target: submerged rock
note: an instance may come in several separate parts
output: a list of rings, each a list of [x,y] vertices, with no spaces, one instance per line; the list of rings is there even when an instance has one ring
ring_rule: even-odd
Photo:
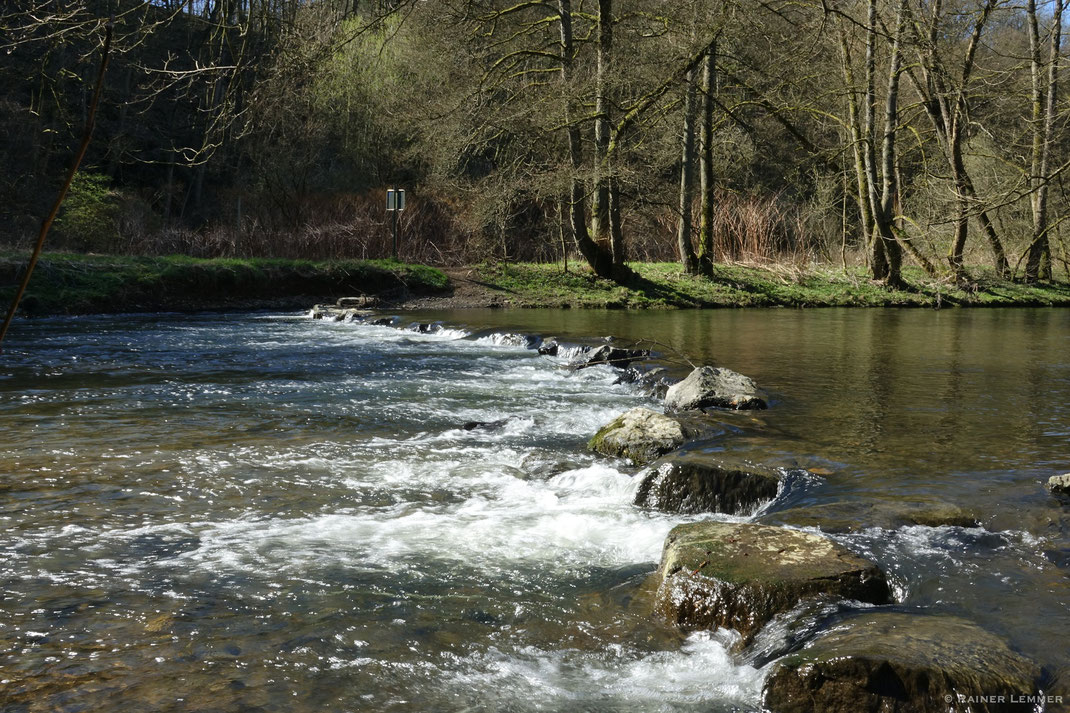
[[[913,502],[895,501],[885,501],[877,502],[848,500],[776,511],[762,518],[766,522],[797,527],[815,527],[827,532],[853,532],[874,527],[890,530],[913,525],[932,527],[950,526],[968,528],[979,527],[980,523],[975,514],[956,505],[940,501]]]
[[[1023,702],[1022,698],[1036,694],[1034,664],[1012,651],[1002,639],[963,619],[947,616],[915,615],[891,612],[873,612],[845,621],[798,652],[781,660],[765,683],[762,706],[773,713],[854,713],[858,711],[989,713],[1035,709]]]
[[[747,464],[735,464],[700,453],[669,454],[651,467],[643,477],[634,501],[636,505],[665,512],[690,514],[704,512],[737,513],[754,510],[757,505],[776,496],[781,480],[779,472],[773,469]]]
[[[767,397],[750,378],[725,368],[704,366],[695,369],[682,381],[668,388],[665,397],[666,408],[671,411],[714,407],[736,409],[763,409],[767,407]]]
[[[590,449],[608,456],[629,458],[635,463],[640,465],[649,462],[666,453],[680,447],[691,434],[676,420],[647,408],[637,407],[626,412],[601,428],[588,444]]]
[[[1050,477],[1047,484],[1048,487],[1051,492],[1057,494],[1070,495],[1070,473]]]
[[[761,628],[779,613],[790,610],[803,600],[822,597],[850,598],[876,604],[889,602],[890,594],[884,573],[873,563],[822,536],[796,530],[751,524],[705,521],[676,526],[668,535],[657,575],[659,579],[655,608],[658,613],[684,631],[730,628],[741,634],[743,644],[748,643]]]
[[[1070,665],[1063,665],[1055,670],[1052,676],[1050,686],[1044,688],[1045,692],[1050,692],[1050,695],[1061,697],[1063,704],[1070,702]]]
[[[507,418],[498,420],[485,422],[477,421],[470,421],[462,424],[462,429],[466,431],[482,430],[491,431],[495,431],[501,429],[511,420]]]

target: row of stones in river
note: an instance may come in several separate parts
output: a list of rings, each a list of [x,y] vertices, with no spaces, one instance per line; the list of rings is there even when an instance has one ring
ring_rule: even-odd
[[[969,621],[949,615],[895,611],[886,574],[873,562],[822,535],[788,527],[708,520],[677,526],[668,535],[654,580],[652,612],[682,631],[731,629],[739,634],[737,649],[744,650],[773,620],[804,616],[829,601],[852,602],[858,611],[800,645],[774,651],[778,659],[763,689],[763,708],[774,713],[885,711],[981,712],[1039,710],[1070,698],[1047,693],[1038,665],[1012,650],[1004,640]],[[784,478],[780,471],[758,465],[734,463],[682,446],[732,432],[736,428],[705,409],[761,409],[769,399],[749,378],[730,371],[704,366],[665,391],[666,415],[646,408],[631,409],[599,430],[589,445],[594,451],[646,465],[634,504],[667,512],[749,514],[778,495]],[[951,506],[897,514],[901,524],[978,526],[969,514]],[[811,513],[812,524],[821,524],[821,513]]]
[[[845,601],[853,614],[787,645],[772,644],[763,660],[776,662],[763,690],[763,709],[776,713],[883,711],[975,712],[1059,710],[1058,698],[1070,703],[1067,681],[1056,679],[1053,693],[1035,663],[1011,650],[1004,640],[969,621],[951,615],[896,611],[885,573],[874,563],[820,534],[795,528],[805,525],[831,531],[858,528],[857,518],[832,503],[791,510],[790,527],[709,520],[678,526],[668,535],[660,564],[645,591],[654,590],[648,609],[682,632],[728,628],[739,634],[737,650],[758,647],[761,634],[773,621],[802,620],[830,601]],[[687,448],[689,444],[741,431],[738,419],[717,417],[724,412],[767,408],[769,397],[748,378],[725,368],[700,367],[674,385],[660,369],[644,371],[626,368],[648,352],[607,346],[586,349],[572,368],[605,364],[622,370],[621,381],[633,381],[664,400],[667,414],[644,408],[632,409],[600,429],[589,445],[596,451],[644,465],[635,505],[668,512],[752,514],[779,494],[785,475],[779,470],[750,463],[735,463]],[[866,525],[892,528],[907,524],[975,527],[979,523],[968,513],[946,504],[920,510],[905,505],[901,510],[885,508],[871,510]],[[397,320],[365,311],[375,305],[362,298],[332,307],[315,307],[312,317],[393,325]],[[1049,481],[1052,493],[1070,492],[1070,474]],[[535,343],[541,354],[557,356],[558,344]],[[434,325],[413,325],[414,331],[433,331]]]

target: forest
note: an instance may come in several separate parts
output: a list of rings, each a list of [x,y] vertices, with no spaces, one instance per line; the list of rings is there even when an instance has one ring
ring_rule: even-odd
[[[441,265],[505,261],[585,263],[599,276],[624,279],[635,261],[679,261],[690,274],[705,274],[721,262],[865,266],[873,280],[898,286],[905,265],[962,282],[982,272],[1032,283],[1070,272],[1065,229],[1070,137],[1063,67],[1063,0],[420,0],[10,0],[0,12],[0,162],[0,243],[14,249],[30,246],[84,132],[108,28],[113,36],[92,142],[49,239],[51,247],[81,252],[208,257],[383,258],[391,253],[385,190],[404,187],[410,199],[400,219],[402,260]]]

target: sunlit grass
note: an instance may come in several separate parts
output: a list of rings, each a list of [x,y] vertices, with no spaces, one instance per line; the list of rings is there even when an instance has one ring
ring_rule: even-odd
[[[951,279],[933,279],[915,267],[904,269],[905,288],[892,290],[869,279],[865,268],[812,265],[801,267],[791,265],[715,264],[713,279],[685,274],[679,263],[635,263],[628,265],[639,277],[624,286],[595,276],[588,270],[573,266],[565,273],[561,264],[524,264],[485,265],[478,268],[479,279],[505,292],[513,306],[554,306],[624,308],[730,307],[769,306],[895,306],[1070,305],[1070,285],[1064,282],[1046,282],[1034,286],[996,278],[988,269],[973,269],[970,283],[960,284]]]

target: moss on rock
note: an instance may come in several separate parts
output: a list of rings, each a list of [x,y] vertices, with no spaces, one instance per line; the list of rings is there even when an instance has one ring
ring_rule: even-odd
[[[769,621],[778,614],[791,609],[802,600],[820,597],[850,598],[877,604],[889,602],[890,593],[884,573],[873,563],[822,536],[797,530],[751,524],[707,521],[676,526],[667,538],[658,574],[660,580],[655,608],[661,615],[683,630],[730,628],[740,633],[745,644]]]
[[[853,713],[860,711],[936,713],[998,713],[1035,709],[1022,700],[1035,694],[1036,666],[1010,649],[1004,640],[966,620],[954,617],[906,614],[894,612],[872,612],[843,622],[801,651],[781,659],[765,684],[762,705],[774,713]]]
[[[639,407],[629,410],[601,428],[589,442],[589,448],[604,455],[628,458],[640,466],[682,446],[689,434],[678,421],[649,409]]]

